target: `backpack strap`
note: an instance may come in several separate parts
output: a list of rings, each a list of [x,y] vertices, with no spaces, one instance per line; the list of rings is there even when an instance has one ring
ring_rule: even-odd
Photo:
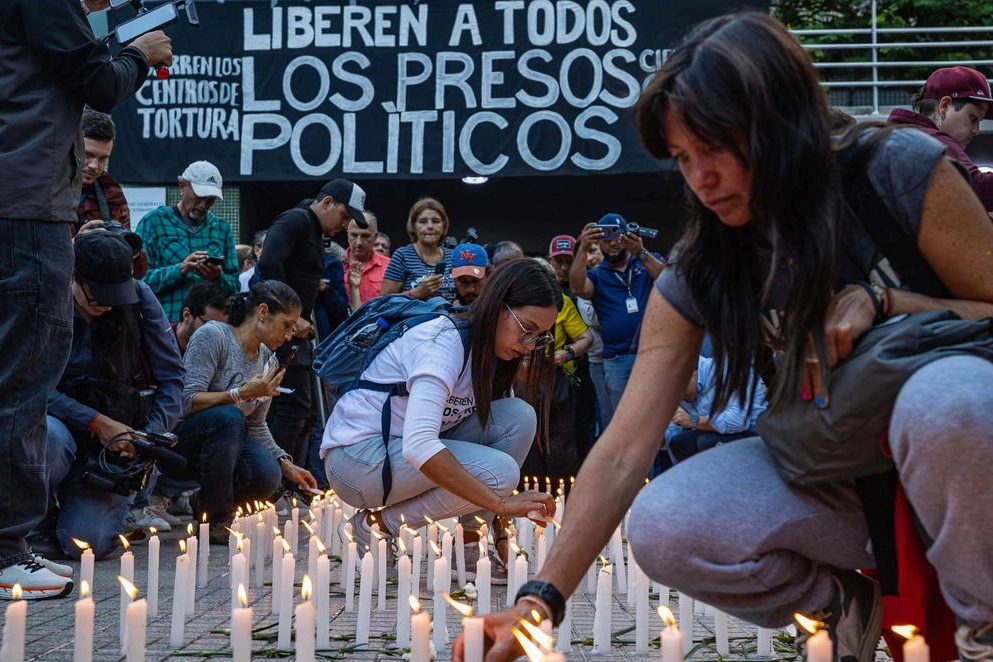
[[[106,196],[98,180],[94,180],[93,185],[94,194],[100,210],[102,220],[113,220],[110,214],[110,210]]]
[[[387,505],[387,500],[392,488],[392,470],[389,452],[389,444],[391,427],[392,409],[391,403],[394,396],[405,397],[409,396],[405,383],[383,384],[359,379],[354,388],[365,389],[388,394],[382,409],[381,428],[385,457],[381,474],[383,483],[383,506]]]

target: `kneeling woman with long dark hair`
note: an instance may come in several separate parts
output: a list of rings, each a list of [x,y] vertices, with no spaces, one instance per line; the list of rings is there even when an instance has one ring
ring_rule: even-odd
[[[183,395],[185,418],[174,428],[179,440],[175,450],[188,459],[190,476],[201,484],[196,515],[207,514],[212,543],[223,544],[228,540],[224,525],[230,522],[235,504],[270,498],[284,478],[305,488],[316,488],[316,482],[309,472],[293,464],[292,458],[277,446],[266,423],[266,417],[272,397],[277,396],[284,369],[275,364],[274,350],[291,338],[291,331],[301,312],[301,301],[290,287],[280,281],[265,281],[254,286],[250,292],[233,295],[226,304],[227,322],[210,321],[194,333],[184,358],[186,367]]]
[[[477,549],[478,517],[490,521],[494,515],[519,516],[535,511],[550,517],[555,510],[552,495],[538,492],[511,494],[518,482],[520,467],[535,437],[536,419],[533,407],[520,399],[508,396],[520,363],[525,356],[535,376],[549,359],[546,350],[562,298],[553,276],[532,260],[520,260],[495,271],[480,296],[459,319],[442,316],[414,327],[385,347],[362,374],[360,379],[380,383],[405,383],[410,397],[393,397],[388,449],[384,448],[382,415],[386,394],[362,389],[350,390],[338,401],[326,429],[321,449],[331,486],[347,503],[361,508],[351,520],[359,544],[369,544],[372,509],[385,505],[375,516],[384,535],[396,536],[404,522],[415,529],[431,519],[461,516],[466,533],[467,552]],[[471,328],[471,348],[467,357],[457,322]],[[383,470],[388,454],[393,486],[384,497]]]

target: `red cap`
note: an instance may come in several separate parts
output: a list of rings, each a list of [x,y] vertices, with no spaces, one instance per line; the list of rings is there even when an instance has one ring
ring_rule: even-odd
[[[936,70],[929,76],[925,84],[922,98],[931,99],[940,99],[947,96],[953,99],[966,99],[986,102],[990,104],[984,119],[993,119],[993,97],[989,83],[985,76],[977,70],[963,66],[955,66]]]
[[[575,247],[576,241],[572,236],[566,235],[558,235],[553,238],[550,243],[548,257],[554,257],[560,255],[566,255],[573,257],[575,253]]]

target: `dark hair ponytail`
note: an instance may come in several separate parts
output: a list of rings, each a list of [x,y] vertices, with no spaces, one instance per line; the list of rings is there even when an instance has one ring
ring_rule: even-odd
[[[301,301],[295,291],[285,283],[275,280],[267,280],[258,283],[252,287],[250,291],[237,293],[228,298],[224,308],[228,318],[228,323],[234,326],[240,326],[250,312],[256,310],[261,304],[265,303],[272,314],[287,313],[301,308]]]

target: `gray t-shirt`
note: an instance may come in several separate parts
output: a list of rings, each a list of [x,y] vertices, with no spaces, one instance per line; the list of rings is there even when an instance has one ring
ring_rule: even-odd
[[[866,164],[868,178],[882,202],[901,228],[916,241],[920,228],[924,201],[934,170],[946,150],[942,144],[923,133],[911,128],[897,128],[876,145]],[[901,284],[900,277],[878,250],[870,236],[862,228],[857,228],[846,243],[849,249],[838,253],[839,271],[865,272],[868,280],[889,287],[896,287]],[[701,327],[705,326],[701,311],[714,305],[712,301],[698,301],[694,299],[685,277],[678,268],[679,245],[677,243],[670,268],[665,269],[656,281],[656,288],[671,306],[690,322]],[[778,335],[779,324],[785,304],[786,288],[781,286],[782,278],[777,274],[770,290],[769,304],[763,315],[768,340]],[[850,259],[851,264],[841,264]]]
[[[183,403],[184,417],[192,414],[192,399],[197,393],[226,391],[244,384],[253,377],[263,373],[266,365],[273,353],[267,346],[261,344],[258,356],[253,360],[248,360],[230,324],[217,321],[209,321],[193,333],[184,357],[186,372],[183,391]],[[266,423],[266,417],[271,401],[271,397],[251,399],[236,405],[245,415],[248,435],[260,443],[277,458],[286,454],[276,443]]]

